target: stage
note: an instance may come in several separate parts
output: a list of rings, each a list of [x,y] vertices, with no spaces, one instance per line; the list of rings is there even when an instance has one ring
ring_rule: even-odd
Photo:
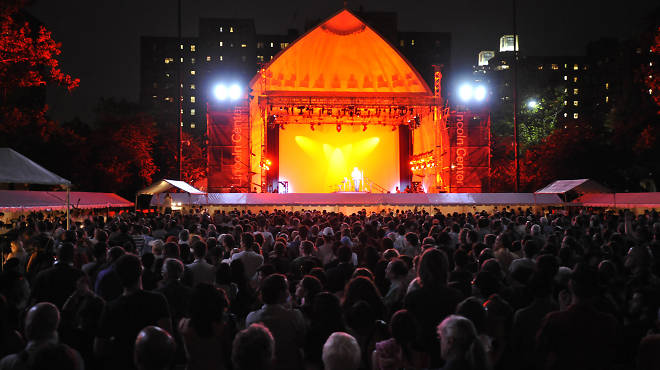
[[[181,193],[172,193],[173,203],[181,203],[183,208],[204,208],[210,211],[235,209],[257,211],[279,209],[294,211],[308,209],[322,210],[347,213],[351,213],[364,209],[370,212],[379,212],[383,210],[425,210],[432,213],[436,208],[442,212],[460,212],[489,211],[507,208],[530,208],[538,210],[565,206],[557,194],[513,193],[414,193],[410,194],[352,193],[293,193],[285,194],[263,193],[210,193],[202,195],[193,195]],[[164,195],[152,197],[151,205],[157,207],[162,206]]]

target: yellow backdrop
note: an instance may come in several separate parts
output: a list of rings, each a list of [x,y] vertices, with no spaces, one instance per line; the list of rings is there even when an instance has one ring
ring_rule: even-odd
[[[353,126],[343,125],[341,131],[337,132],[336,125],[315,125],[313,132],[308,125],[287,125],[284,130],[280,130],[279,180],[289,182],[289,192],[306,193],[325,193],[338,191],[338,185],[345,178],[351,179],[352,168],[357,167],[364,172],[364,177],[386,189],[392,192],[399,184],[399,157],[398,130],[392,131],[392,126],[368,126],[367,130],[363,132],[363,126]]]

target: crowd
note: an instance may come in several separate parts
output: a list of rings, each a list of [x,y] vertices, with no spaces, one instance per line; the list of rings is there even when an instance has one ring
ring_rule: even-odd
[[[124,213],[112,218],[90,216],[66,230],[64,220],[37,213],[25,216],[3,230],[0,282],[0,369],[337,369],[657,369],[660,362],[660,216],[654,212],[635,215],[628,212],[585,210],[533,212],[519,208],[486,213],[362,212],[349,215],[324,211],[216,212],[189,209],[182,213]]]

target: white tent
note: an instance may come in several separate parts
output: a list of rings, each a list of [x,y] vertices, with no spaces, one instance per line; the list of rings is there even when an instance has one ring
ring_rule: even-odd
[[[140,195],[157,195],[158,199],[160,194],[166,192],[174,188],[178,189],[188,194],[189,204],[192,204],[192,195],[204,195],[207,194],[195,188],[189,184],[183,181],[174,180],[168,179],[163,179],[149,186],[148,187],[137,192],[135,202],[136,208],[138,203],[136,198]]]
[[[603,193],[611,193],[611,190],[591,179],[576,179],[574,180],[557,180],[543,188],[536,191],[535,194],[558,194],[566,202],[572,201],[584,194]]]
[[[70,198],[69,194],[71,185],[70,181],[59,176],[51,172],[19,153],[10,148],[0,148],[0,183],[27,184],[56,185],[60,185],[66,188],[67,192],[66,202],[67,216],[67,230],[69,227],[69,218]]]

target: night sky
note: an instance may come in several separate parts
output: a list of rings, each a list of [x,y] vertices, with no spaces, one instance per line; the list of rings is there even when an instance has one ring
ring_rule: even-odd
[[[52,31],[54,39],[62,43],[61,66],[64,71],[81,80],[80,87],[70,94],[53,88],[49,92],[48,100],[53,118],[66,121],[78,116],[88,123],[94,119],[93,110],[100,97],[113,97],[137,102],[139,91],[139,36],[176,36],[176,0],[37,0],[28,10]],[[521,53],[527,55],[583,55],[587,43],[602,37],[627,38],[636,34],[643,26],[644,16],[658,7],[658,0],[603,1],[599,0],[558,0],[552,1],[518,0],[518,29]],[[396,11],[399,17],[399,29],[403,31],[446,31],[452,33],[452,62],[456,76],[461,71],[469,71],[480,50],[497,50],[500,35],[511,32],[511,1],[461,0],[452,1],[430,0],[363,0],[348,2],[349,8],[354,9],[362,5],[365,11]],[[183,36],[197,36],[198,17],[223,17],[254,18],[258,33],[286,33],[287,28],[298,28],[301,32],[306,21],[328,17],[343,7],[343,1],[303,0],[249,0],[233,1],[183,0]]]

